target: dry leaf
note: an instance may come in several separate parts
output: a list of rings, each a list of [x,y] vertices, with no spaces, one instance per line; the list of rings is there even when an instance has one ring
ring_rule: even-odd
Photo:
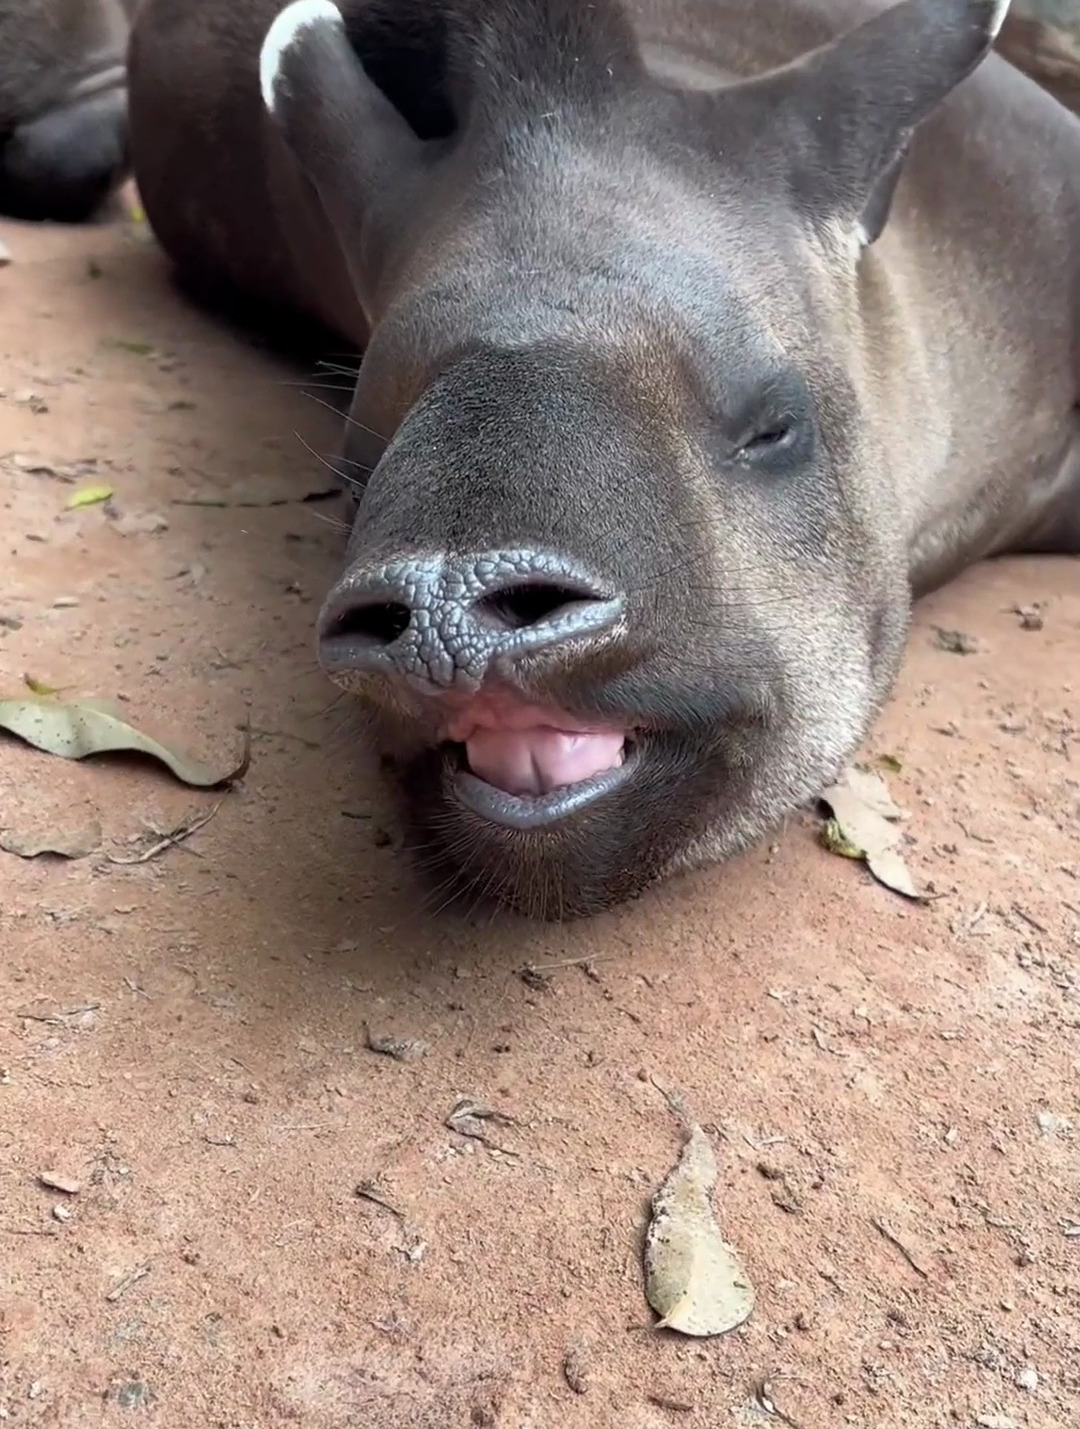
[[[128,723],[119,708],[103,701],[89,699],[69,702],[46,696],[0,700],[0,728],[43,751],[72,760],[108,753],[140,753],[151,757],[165,765],[183,783],[200,788],[211,788],[240,779],[247,769],[250,757],[247,745],[240,761],[229,772],[219,773],[141,733]]]
[[[112,528],[118,534],[125,537],[146,534],[158,534],[168,529],[168,521],[162,514],[150,511],[127,511],[118,513],[112,519]]]
[[[934,627],[934,643],[938,648],[947,652],[962,655],[976,654],[980,649],[980,645],[977,639],[963,631]]]
[[[733,1248],[723,1239],[711,1208],[710,1194],[717,1180],[717,1166],[711,1145],[702,1128],[691,1126],[679,1163],[653,1197],[651,1222],[646,1235],[645,1256],[646,1295],[650,1305],[662,1317],[655,1328],[668,1328],[684,1334],[701,1337],[724,1334],[746,1321],[754,1308],[755,1292]]]
[[[447,1127],[461,1135],[481,1140],[485,1137],[483,1122],[489,1122],[496,1125],[511,1125],[513,1119],[466,1096],[456,1102],[445,1122]]]
[[[82,488],[73,493],[65,504],[65,510],[75,510],[106,502],[114,495],[114,488],[103,483]]]
[[[364,1029],[366,1046],[371,1051],[404,1062],[416,1060],[426,1055],[430,1046],[422,1040],[394,1038],[375,1034],[365,1024]]]
[[[68,1176],[52,1172],[39,1172],[38,1181],[45,1188],[55,1190],[70,1196],[78,1195],[82,1188],[80,1181]]]
[[[833,817],[826,822],[821,835],[822,842],[829,851],[845,857],[862,860],[880,883],[903,896],[918,900],[921,896],[899,851],[902,834],[896,823],[903,816],[879,775],[851,767],[839,782],[824,791],[820,799],[832,809]]]
[[[68,831],[60,830],[38,834],[22,833],[12,829],[0,829],[0,850],[27,859],[34,859],[44,854],[67,859],[77,859],[85,857],[97,849],[101,843],[102,831],[100,824],[94,820]]]
[[[516,1157],[518,1153],[507,1148],[502,1147],[491,1141],[487,1134],[485,1123],[500,1126],[514,1125],[514,1118],[464,1096],[457,1101],[444,1123],[451,1130],[462,1136],[479,1141],[491,1150],[506,1155]]]

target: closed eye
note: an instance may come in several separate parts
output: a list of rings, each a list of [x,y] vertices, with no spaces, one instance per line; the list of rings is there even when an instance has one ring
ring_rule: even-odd
[[[792,439],[793,427],[786,423],[778,423],[767,427],[756,433],[743,444],[742,450],[751,450],[776,446]]]
[[[794,419],[776,419],[762,424],[738,444],[737,453],[739,457],[751,461],[756,458],[778,455],[796,445],[799,434],[799,425]]]

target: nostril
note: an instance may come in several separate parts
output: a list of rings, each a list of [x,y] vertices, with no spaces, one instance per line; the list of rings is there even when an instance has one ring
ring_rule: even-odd
[[[354,606],[331,618],[323,633],[323,639],[328,641],[359,640],[375,646],[388,646],[401,637],[409,627],[412,615],[408,606],[399,602],[378,602]]]
[[[475,607],[478,613],[487,615],[508,629],[523,629],[548,621],[569,607],[600,598],[593,592],[575,588],[564,584],[538,581],[508,587],[483,597]]]

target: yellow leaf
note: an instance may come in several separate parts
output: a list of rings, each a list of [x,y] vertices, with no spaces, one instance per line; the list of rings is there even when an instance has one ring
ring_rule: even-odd
[[[828,851],[842,857],[857,861],[865,858],[865,851],[845,836],[839,823],[836,818],[831,818],[826,821],[821,831],[821,842]]]
[[[109,500],[114,494],[114,488],[108,485],[91,485],[75,491],[65,504],[65,510],[74,510],[102,503]]]
[[[38,680],[31,674],[25,673],[23,677],[24,683],[30,690],[33,694],[44,697],[53,696],[59,693],[58,688],[51,687],[43,682]]]

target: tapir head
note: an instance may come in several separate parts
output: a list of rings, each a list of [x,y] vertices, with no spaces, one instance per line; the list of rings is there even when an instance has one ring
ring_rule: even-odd
[[[357,500],[346,565],[319,617],[320,660],[370,716],[373,739],[395,764],[416,847],[449,888],[552,918],[587,913],[619,901],[665,873],[742,850],[832,778],[861,738],[896,673],[910,608],[905,527],[891,451],[871,395],[879,371],[867,346],[865,252],[882,234],[912,132],[988,52],[1008,0],[908,0],[792,63],[743,80],[684,90],[650,72],[615,0],[367,0],[345,19],[329,0],[298,0],[274,21],[260,57],[263,97],[292,154],[322,200],[371,328],[343,448]]]

